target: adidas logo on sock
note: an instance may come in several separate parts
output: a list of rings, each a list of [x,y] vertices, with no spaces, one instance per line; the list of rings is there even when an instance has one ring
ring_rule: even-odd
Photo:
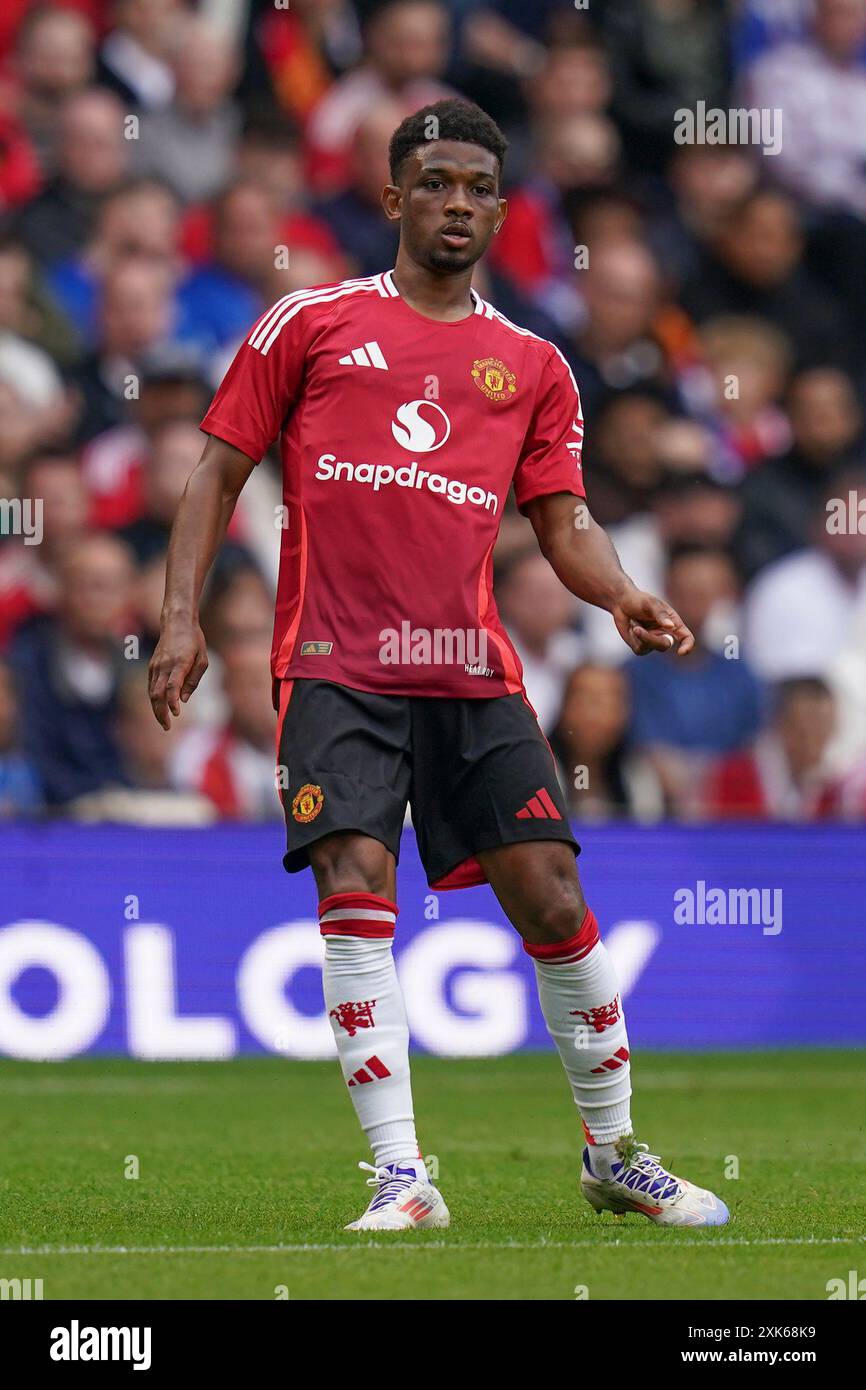
[[[370,367],[382,370],[390,370],[378,342],[367,342],[363,347],[354,349],[348,354],[339,359],[339,365],[349,366]]]
[[[390,1076],[391,1072],[377,1056],[373,1055],[366,1060],[364,1067],[358,1068],[346,1082],[350,1088],[356,1084],[363,1084],[371,1082],[375,1079],[383,1079]]]
[[[535,795],[531,797],[525,805],[515,813],[517,819],[548,819],[561,820],[562,816],[556,807],[550,795],[545,788],[539,788]]]
[[[599,1066],[591,1069],[592,1074],[602,1074],[607,1071],[613,1071],[621,1068],[629,1059],[630,1053],[625,1047],[621,1047],[613,1055],[607,1059]]]

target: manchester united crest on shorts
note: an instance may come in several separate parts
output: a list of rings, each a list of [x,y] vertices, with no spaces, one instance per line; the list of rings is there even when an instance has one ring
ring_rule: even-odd
[[[309,823],[317,817],[323,807],[324,797],[321,787],[315,784],[304,784],[294,796],[292,804],[292,816],[299,823]]]
[[[477,386],[489,399],[500,402],[508,399],[516,393],[517,388],[516,377],[501,360],[492,358],[476,360],[473,364],[471,375]]]

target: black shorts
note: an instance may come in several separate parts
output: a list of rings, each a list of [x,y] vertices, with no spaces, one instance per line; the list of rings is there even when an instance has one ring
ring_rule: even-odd
[[[379,695],[316,679],[277,682],[279,786],[287,827],[286,870],[296,872],[309,864],[309,846],[319,838],[338,831],[357,831],[382,842],[398,860],[407,801],[411,806],[420,855],[430,886],[441,889],[467,887],[487,881],[476,853],[502,845],[531,840],[562,840],[580,852],[572,834],[552,755],[532,709],[522,694],[483,699]]]

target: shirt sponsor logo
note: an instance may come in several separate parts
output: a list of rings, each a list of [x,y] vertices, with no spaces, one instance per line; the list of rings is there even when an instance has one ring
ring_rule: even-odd
[[[442,495],[454,505],[462,505],[468,502],[497,514],[498,498],[496,493],[477,486],[469,487],[467,483],[419,468],[417,460],[396,469],[392,465],[354,464],[349,461],[337,461],[335,454],[325,453],[318,458],[315,476],[319,481],[340,480],[372,485],[375,492],[391,484],[404,488],[419,489],[426,487],[428,491]]]
[[[477,359],[473,364],[471,374],[476,386],[491,400],[499,402],[507,400],[517,392],[516,375],[509,370],[501,360],[496,358]]]
[[[440,449],[451,435],[451,423],[444,409],[434,401],[419,399],[400,405],[391,426],[393,437],[406,450],[413,453],[429,453]]]

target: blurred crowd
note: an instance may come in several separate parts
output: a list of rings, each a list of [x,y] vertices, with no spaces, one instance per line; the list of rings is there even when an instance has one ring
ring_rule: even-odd
[[[393,265],[396,233],[379,212],[391,131],[409,111],[454,92],[479,101],[511,141],[504,182],[511,213],[475,283],[511,319],[558,344],[578,378],[588,428],[584,467],[590,505],[638,585],[666,594],[699,638],[690,657],[631,658],[608,616],[570,597],[539,554],[529,523],[509,504],[496,557],[497,597],[578,819],[866,819],[866,25],[866,0],[290,0],[71,0],[44,4],[5,0],[0,13],[0,814],[183,824],[278,818],[268,657],[278,550],[279,459],[268,457],[245,489],[204,598],[203,621],[212,661],[196,699],[167,736],[149,714],[146,667],[158,633],[167,540],[175,507],[204,442],[197,423],[248,325],[280,294]],[[781,110],[781,149],[766,153],[759,144],[676,141],[678,111]]]

